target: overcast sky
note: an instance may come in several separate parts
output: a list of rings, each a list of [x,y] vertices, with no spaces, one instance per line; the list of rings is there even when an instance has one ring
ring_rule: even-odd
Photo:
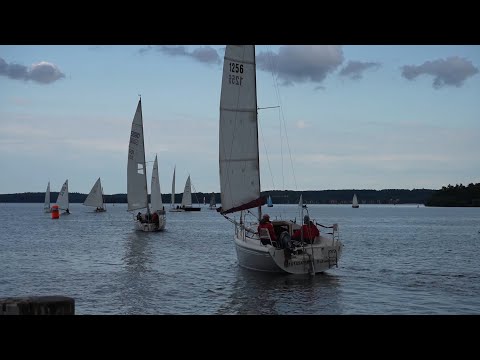
[[[332,45],[260,46],[256,46],[258,99],[258,107],[281,107],[259,110],[261,183],[262,190],[389,189],[439,188],[449,184],[480,182],[480,46],[342,46]],[[0,46],[0,193],[43,192],[50,180],[52,191],[59,191],[65,179],[69,179],[69,192],[88,193],[99,176],[106,194],[126,193],[127,156],[131,125],[140,93],[142,98],[146,153],[149,177],[154,158],[158,155],[161,192],[170,194],[173,170],[176,164],[176,193],[181,193],[189,173],[195,191],[219,192],[218,141],[219,104],[224,45],[166,46],[23,46]]]

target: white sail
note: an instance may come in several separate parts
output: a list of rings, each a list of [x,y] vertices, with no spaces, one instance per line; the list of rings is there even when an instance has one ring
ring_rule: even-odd
[[[171,200],[171,206],[173,209],[175,202],[175,171],[176,167],[174,167],[173,177],[172,181],[172,185]]]
[[[132,124],[128,155],[127,178],[127,187],[128,209],[129,211],[148,207],[148,200],[145,159],[144,138],[141,99],[140,98]]]
[[[216,204],[215,193],[212,192],[210,199],[210,208],[215,208],[216,206]]]
[[[44,208],[45,210],[49,210],[50,208],[50,182],[48,182],[48,183],[45,195]]]
[[[192,205],[191,183],[190,177],[191,176],[188,176],[184,189],[181,205],[183,207],[191,207]]]
[[[253,45],[227,45],[225,52],[220,103],[219,154],[220,181],[222,212],[226,213],[257,206],[256,200],[260,199],[260,185],[259,162],[257,118],[256,79],[255,50]]]
[[[102,190],[100,177],[99,177],[93,186],[90,192],[82,205],[97,207],[102,209],[104,204],[103,199],[103,194]]]
[[[163,205],[162,200],[160,188],[158,169],[158,164],[157,155],[155,158],[152,175],[151,182],[151,208],[152,212],[158,211],[163,209]]]
[[[68,182],[68,178],[64,183],[58,195],[56,203],[59,207],[60,209],[65,210],[69,209],[69,199]]]
[[[358,200],[356,194],[354,194],[352,201],[352,207],[359,207]]]

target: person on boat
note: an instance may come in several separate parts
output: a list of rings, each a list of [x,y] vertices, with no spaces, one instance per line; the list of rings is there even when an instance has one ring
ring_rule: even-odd
[[[69,209],[66,209],[66,213],[69,214],[70,214]]]
[[[318,235],[320,237],[320,233],[318,229],[313,223],[310,219],[308,215],[304,215],[304,223],[300,229],[296,230],[292,236],[292,240],[301,240],[302,236],[302,230],[303,232],[303,241],[308,243],[312,243]]]
[[[141,212],[138,212],[137,216],[136,217],[138,221],[143,222],[142,220],[142,216]]]
[[[260,229],[264,228],[268,230],[270,237],[271,241],[277,241],[277,238],[274,230],[273,225],[270,221],[270,218],[268,214],[264,214],[257,229],[259,234],[260,234]],[[262,239],[263,238],[260,239],[263,245],[266,245],[270,243],[267,239]]]
[[[154,212],[152,216],[152,221],[158,228],[159,226],[159,217],[157,213],[158,212]]]

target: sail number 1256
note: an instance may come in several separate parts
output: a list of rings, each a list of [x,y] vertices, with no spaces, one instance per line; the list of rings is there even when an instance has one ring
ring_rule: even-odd
[[[234,73],[233,74],[229,74],[229,84],[237,85],[241,86],[242,84],[243,77],[235,74],[243,74],[243,64],[233,63],[235,62],[231,62],[230,61],[229,66],[230,73]]]

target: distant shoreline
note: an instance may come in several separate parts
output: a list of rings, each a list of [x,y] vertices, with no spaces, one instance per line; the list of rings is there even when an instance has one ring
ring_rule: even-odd
[[[480,207],[480,183],[466,186],[461,185],[443,187],[439,190],[429,189],[415,189],[411,190],[403,189],[363,190],[348,189],[342,190],[294,191],[290,190],[280,191],[268,191],[262,192],[262,196],[271,196],[274,204],[297,204],[301,194],[305,204],[352,204],[353,194],[356,194],[360,205],[377,204],[422,204],[426,206],[436,207]],[[45,192],[24,192],[26,193],[0,194],[0,203],[43,203],[45,198]],[[113,194],[111,195],[104,195],[106,203],[127,203],[127,194]],[[212,193],[192,192],[192,200],[198,204],[209,201]],[[88,195],[74,192],[69,194],[70,203],[83,203]],[[171,194],[162,194],[162,203],[171,204]],[[181,203],[183,193],[176,193],[174,203]],[[51,200],[53,204],[58,196],[58,192],[51,192]],[[217,204],[221,203],[220,194],[214,193]]]
[[[357,195],[360,205],[373,204],[424,204],[432,195],[437,190],[429,189],[416,189],[412,190],[396,189],[389,189],[385,190],[345,190],[293,191],[289,190],[281,191],[268,191],[262,192],[262,196],[271,196],[274,204],[297,204],[301,194],[305,204],[351,204],[354,192]],[[26,193],[0,194],[0,202],[13,203],[44,203],[45,192],[24,192]],[[127,194],[113,194],[111,195],[104,195],[106,203],[127,203]],[[203,200],[209,200],[212,194],[211,192],[207,193],[198,192],[192,194],[192,200],[197,203],[203,203]],[[70,203],[83,203],[88,194],[78,193],[69,193]],[[171,204],[171,194],[163,194],[162,199],[163,203],[167,204]],[[182,192],[175,194],[175,203],[180,203],[182,198]],[[51,192],[51,202],[54,203],[58,195],[58,192]],[[214,193],[217,204],[221,202],[220,193]]]

